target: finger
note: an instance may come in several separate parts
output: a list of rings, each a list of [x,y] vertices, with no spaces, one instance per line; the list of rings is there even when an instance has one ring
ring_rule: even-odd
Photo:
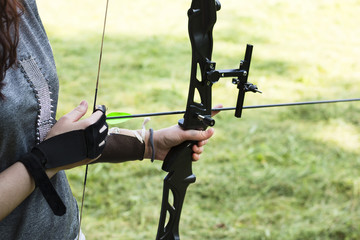
[[[201,157],[201,154],[195,153],[194,154],[193,152],[192,157],[193,162],[199,161]]]
[[[204,141],[199,141],[197,144],[198,148],[199,147],[206,145],[208,142],[208,140],[202,140]]]
[[[212,111],[211,115],[212,117],[219,113],[221,111]],[[218,104],[213,108],[223,108],[223,105],[222,104]]]
[[[200,147],[196,145],[193,145],[192,149],[194,153],[200,154],[204,151],[204,147]]]
[[[86,114],[88,107],[88,103],[86,101],[82,101],[75,109],[68,113],[69,114],[64,115],[65,119],[69,119],[72,122],[76,122],[80,119]]]
[[[95,111],[99,111],[97,110],[104,112],[102,113],[106,114],[106,106],[104,105],[96,105],[95,110]]]
[[[101,111],[95,111],[91,116],[85,119],[78,121],[78,123],[77,123],[81,128],[85,128],[91,125],[96,123],[102,116],[104,113]]]
[[[192,157],[193,161],[198,161],[200,158],[200,154],[194,153],[193,152]]]

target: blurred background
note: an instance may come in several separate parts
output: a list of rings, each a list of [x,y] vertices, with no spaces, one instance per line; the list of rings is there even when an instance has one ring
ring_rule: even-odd
[[[216,134],[207,146],[201,160],[192,166],[198,182],[189,187],[182,214],[180,229],[180,239],[360,239],[360,102],[296,107],[244,110],[242,119],[236,119],[231,112],[224,112],[216,116]],[[263,94],[246,94],[245,105],[360,97],[360,0],[354,0],[266,0],[223,0],[214,29],[214,46],[213,57],[218,69],[236,68],[243,57],[247,43],[254,45],[249,81],[257,85]],[[187,11],[192,1],[168,1],[152,0],[110,1],[100,81],[98,103],[108,106],[108,112],[117,111],[136,113],[178,110],[186,108],[190,70],[191,51],[187,33]],[[103,239],[155,239],[162,197],[162,180],[166,173],[161,171],[161,162],[152,163],[148,160],[118,164],[90,165],[82,227],[88,240]],[[54,1],[38,0],[39,11],[53,47],[61,86],[57,118],[73,109],[83,99],[93,102],[104,14],[106,0],[72,0]],[[236,104],[237,88],[227,78],[213,86],[213,104],[222,103],[226,108]],[[74,195],[80,203],[84,174],[84,167],[67,172]],[[149,125],[156,129],[176,124],[181,116],[153,117]],[[141,128],[142,118],[124,123],[118,127],[134,129]]]

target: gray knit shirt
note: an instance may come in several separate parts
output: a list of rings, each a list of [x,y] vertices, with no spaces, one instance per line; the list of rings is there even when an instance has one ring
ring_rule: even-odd
[[[18,65],[8,70],[4,81],[6,85],[3,89],[5,100],[0,100],[0,172],[4,170],[17,161],[36,144],[44,140],[48,131],[54,123],[58,98],[58,81],[54,59],[50,45],[38,13],[35,0],[24,0],[25,13],[21,16],[20,33],[20,39],[18,47]],[[0,222],[0,239],[24,239],[71,240],[75,239],[79,228],[77,203],[72,194],[65,173],[61,171],[53,177],[51,181],[67,208],[66,214],[60,217],[54,215],[44,198],[39,190],[35,189],[31,195],[9,215]]]

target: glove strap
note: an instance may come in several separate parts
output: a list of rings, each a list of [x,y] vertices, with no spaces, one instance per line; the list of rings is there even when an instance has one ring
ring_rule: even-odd
[[[66,208],[64,204],[54,188],[48,177],[42,164],[41,163],[41,159],[32,152],[27,154],[20,160],[24,165],[35,181],[35,185],[39,188],[48,204],[52,210],[55,215],[60,216],[64,215],[66,212]]]

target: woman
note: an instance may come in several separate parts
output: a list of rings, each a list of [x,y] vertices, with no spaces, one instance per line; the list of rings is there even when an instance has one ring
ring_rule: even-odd
[[[89,105],[84,101],[72,111],[55,122],[58,97],[58,82],[55,65],[50,45],[38,14],[35,0],[0,0],[0,145],[0,234],[2,239],[77,239],[79,230],[78,208],[63,170],[72,168],[92,162],[119,162],[152,157],[153,146],[156,150],[155,159],[163,160],[170,148],[186,140],[199,141],[193,148],[193,159],[198,160],[208,139],[213,135],[213,128],[206,131],[184,131],[176,126],[154,132],[152,145],[150,139],[150,131],[143,136],[139,130],[140,140],[136,137],[133,131],[122,129],[118,133],[106,136],[107,128],[103,110],[96,111],[88,118],[80,120],[87,111]]]

